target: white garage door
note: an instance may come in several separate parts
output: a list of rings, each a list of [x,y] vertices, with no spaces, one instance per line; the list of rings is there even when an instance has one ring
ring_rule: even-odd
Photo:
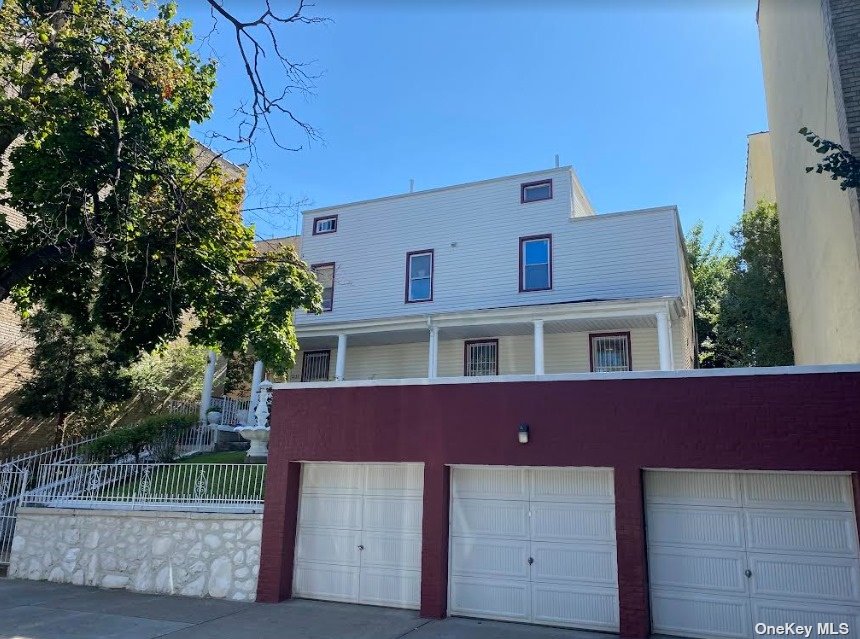
[[[423,482],[423,466],[419,464],[364,464],[308,463],[302,465],[302,472],[293,591],[294,596],[339,601],[408,608],[419,608]]]
[[[614,488],[612,471],[607,469],[479,467],[457,467],[452,470],[452,493],[450,533],[449,613],[458,615],[617,631],[619,622],[614,514]]]
[[[842,475],[778,473],[646,472],[647,526],[653,631],[695,637],[754,637],[755,624],[810,623],[816,633],[818,622],[848,623],[853,632],[860,630],[860,565],[858,561],[858,540],[850,478]]]

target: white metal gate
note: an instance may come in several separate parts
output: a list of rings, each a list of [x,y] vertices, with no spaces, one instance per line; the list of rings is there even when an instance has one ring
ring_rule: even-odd
[[[18,508],[26,490],[29,472],[14,464],[5,464],[0,467],[0,564],[8,564]]]

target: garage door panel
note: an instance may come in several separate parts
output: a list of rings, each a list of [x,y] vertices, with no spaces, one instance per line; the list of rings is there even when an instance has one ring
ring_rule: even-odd
[[[853,507],[853,496],[850,483],[845,480],[845,476],[839,475],[793,473],[751,473],[742,476],[744,492],[744,505],[749,507],[790,508],[851,511]]]
[[[365,532],[360,539],[364,547],[361,553],[361,561],[362,567],[367,566],[377,568],[401,568],[405,570],[420,570],[421,562],[421,534],[394,534],[382,532]]]
[[[480,539],[456,537],[451,539],[451,557],[452,575],[497,577],[503,579],[522,579],[527,580],[529,575],[528,562],[530,548],[527,540]]]
[[[618,628],[619,622],[618,614],[619,608],[617,592],[615,588],[600,589],[592,587],[576,589],[551,584],[536,583],[532,585],[532,599],[533,617],[535,621],[555,625],[563,625],[602,630],[614,630]]]
[[[649,569],[650,582],[654,587],[670,589],[680,589],[702,591],[710,591],[718,595],[745,595],[748,591],[748,581],[744,574],[746,567],[746,557],[743,551],[708,551],[668,547],[651,547]]]
[[[614,505],[586,504],[578,504],[573,509],[569,503],[544,502],[531,504],[531,538],[536,541],[579,542],[615,540],[615,512]]]
[[[742,501],[739,476],[732,473],[716,473],[706,472],[700,473],[655,471],[645,473],[646,500],[650,503],[705,505],[720,506],[740,506]]]
[[[588,583],[609,586],[614,586],[617,582],[617,570],[614,544],[576,544],[532,543],[532,554],[534,561],[531,572],[531,579],[536,582],[549,581],[576,584]]]
[[[455,498],[464,498],[507,500],[529,500],[529,486],[525,468],[486,468],[458,467],[453,469],[452,486],[452,493]]]
[[[528,502],[516,501],[483,500],[471,499],[459,499],[453,503],[451,523],[452,535],[460,536],[465,535],[475,535],[510,538],[528,539],[529,507]]]
[[[302,466],[302,493],[307,494],[322,492],[328,494],[360,495],[363,491],[364,485],[364,470],[361,464],[320,463],[307,463]]]
[[[650,543],[692,546],[713,549],[733,549],[742,550],[744,546],[743,519],[740,511],[736,509],[695,506],[653,505],[647,509],[647,532]]]
[[[313,527],[324,527],[360,530],[362,523],[362,503],[360,497],[345,495],[302,494],[299,515],[300,526]]]
[[[789,600],[817,600],[834,602],[841,601],[860,605],[860,567],[857,560],[836,558],[818,558],[802,559],[777,555],[760,555],[750,554],[749,564],[754,576],[751,586],[753,595]]]
[[[298,597],[310,597],[336,601],[356,601],[359,594],[359,567],[338,566],[330,564],[320,564],[304,562],[297,562],[295,571],[293,587],[293,594]]]
[[[296,557],[297,561],[306,561],[358,566],[360,561],[358,546],[361,542],[361,537],[359,531],[346,531],[322,529],[300,529],[297,536]]]
[[[423,493],[423,466],[416,464],[373,464],[367,466],[367,474],[365,490],[365,495],[398,496],[420,498]]]
[[[365,497],[363,511],[363,529],[369,531],[409,532],[420,533],[422,522],[422,500],[418,498],[405,498],[377,496],[375,497]]]
[[[837,632],[840,623],[847,623],[852,634],[842,636],[853,638],[857,636],[857,630],[860,626],[860,607],[854,608],[817,602],[806,604],[800,604],[795,601],[760,600],[752,602],[753,618],[756,623],[764,623],[770,625],[784,624],[787,620],[802,625],[810,625],[814,628],[811,637],[826,637],[824,633],[817,633],[818,622],[834,622]]]
[[[553,502],[562,501],[614,503],[614,488],[612,471],[605,469],[573,468],[533,468],[531,472],[531,502],[549,501]]]
[[[526,581],[507,581],[496,579],[481,579],[453,576],[451,580],[451,612],[473,616],[516,621],[529,621],[531,616],[531,602],[530,584]]]
[[[654,631],[681,636],[698,637],[724,637],[742,639],[750,638],[750,601],[746,596],[728,597],[703,597],[694,593],[678,591],[652,589],[652,623]]]
[[[401,607],[418,607],[420,600],[420,571],[408,571],[379,568],[366,568],[362,566],[360,585],[359,603]]]
[[[750,551],[802,554],[828,554],[848,556],[856,556],[857,552],[856,524],[852,513],[780,510],[756,510],[746,510],[747,543]]]
[[[653,631],[662,633],[699,637],[753,637],[754,623],[781,624],[789,622],[817,625],[821,621],[845,621],[857,627],[860,608],[860,562],[851,484],[848,476],[804,473],[736,473],[735,482],[740,488],[740,503],[717,506],[714,493],[702,496],[701,486],[713,483],[715,477],[724,473],[687,472],[646,472],[646,489],[657,485],[663,492],[656,497],[646,494]],[[735,545],[735,549],[719,549],[720,544]]]
[[[419,465],[357,464],[320,464],[303,464],[295,556],[294,591],[295,596],[347,602],[418,608],[420,596],[421,539],[423,468]]]

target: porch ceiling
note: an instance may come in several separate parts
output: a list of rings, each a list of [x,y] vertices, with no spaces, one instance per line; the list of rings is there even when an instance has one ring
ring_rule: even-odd
[[[653,314],[648,315],[604,318],[585,318],[558,320],[546,320],[544,326],[545,334],[626,330],[641,328],[656,328],[656,320]],[[529,322],[496,323],[489,322],[465,326],[440,326],[439,333],[439,340],[457,340],[504,336],[528,336],[533,334],[533,324]],[[429,332],[427,328],[402,330],[390,330],[361,333],[352,333],[348,335],[348,347],[388,345],[429,341]],[[302,350],[334,349],[337,345],[337,334],[326,336],[299,337]]]

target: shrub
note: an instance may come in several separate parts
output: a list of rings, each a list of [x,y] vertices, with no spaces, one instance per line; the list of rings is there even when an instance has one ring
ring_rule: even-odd
[[[86,446],[85,453],[90,459],[104,462],[114,460],[127,455],[134,455],[137,462],[142,452],[148,448],[158,462],[172,462],[176,445],[181,434],[197,424],[197,418],[193,416],[168,414],[152,416],[134,424],[113,430]]]

